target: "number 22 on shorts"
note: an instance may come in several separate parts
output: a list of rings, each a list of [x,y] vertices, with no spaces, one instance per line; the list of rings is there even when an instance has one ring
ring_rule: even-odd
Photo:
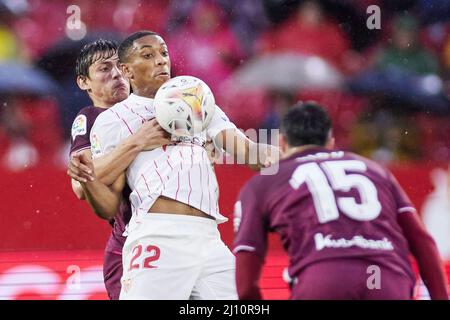
[[[144,268],[157,268],[157,266],[153,265],[151,265],[151,263],[158,260],[160,256],[160,251],[159,247],[152,245],[150,245],[145,248],[145,252],[144,255],[145,259],[143,260],[142,265],[138,261],[136,262],[141,256],[143,252],[143,247],[140,243],[132,249],[133,256],[130,263],[129,271],[143,267]]]

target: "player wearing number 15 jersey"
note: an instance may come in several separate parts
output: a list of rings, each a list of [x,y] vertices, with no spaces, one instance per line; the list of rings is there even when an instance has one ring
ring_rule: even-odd
[[[235,206],[235,227],[237,232],[234,245],[237,260],[236,277],[238,291],[240,299],[256,299],[261,298],[258,282],[267,248],[267,232],[278,232],[290,258],[289,275],[293,279],[291,299],[412,299],[415,280],[409,258],[410,250],[417,260],[421,275],[433,299],[447,299],[446,281],[435,243],[423,227],[414,207],[391,173],[375,163],[353,153],[333,150],[334,144],[329,116],[321,107],[313,103],[306,103],[292,107],[283,120],[280,143],[286,157],[280,162],[278,174],[270,176],[256,175],[245,185]]]

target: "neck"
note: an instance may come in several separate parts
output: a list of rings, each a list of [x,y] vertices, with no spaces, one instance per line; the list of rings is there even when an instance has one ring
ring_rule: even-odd
[[[93,99],[91,98],[93,105],[94,106],[99,108],[103,108],[105,109],[110,107],[114,104],[112,104],[106,101],[96,100],[98,99]]]
[[[303,146],[291,147],[289,146],[285,152],[283,154],[283,158],[287,158],[293,155],[294,154],[299,153],[312,148],[323,147],[325,148],[325,146],[313,145],[301,145]]]
[[[146,88],[139,88],[133,87],[133,93],[138,96],[149,98],[154,98],[156,94],[156,91],[152,89]]]

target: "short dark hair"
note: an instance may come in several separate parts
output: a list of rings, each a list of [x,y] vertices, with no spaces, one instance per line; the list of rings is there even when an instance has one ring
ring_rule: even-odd
[[[129,53],[129,51],[132,46],[134,41],[139,39],[145,36],[154,35],[154,36],[158,36],[160,35],[155,32],[146,30],[141,30],[143,31],[138,31],[128,36],[127,38],[123,40],[119,46],[118,50],[119,62],[123,62],[127,61]]]
[[[116,42],[110,40],[100,39],[96,40],[96,41],[86,44],[81,50],[77,59],[76,64],[75,70],[77,76],[84,76],[89,77],[89,68],[92,64],[101,59],[108,59],[115,55],[117,51],[118,46]]]
[[[332,124],[328,114],[324,108],[316,103],[311,101],[306,102],[300,102],[290,108],[283,118],[281,126],[281,132],[285,137],[288,144],[293,147],[305,145],[316,145],[323,146],[326,144],[329,133],[332,127]]]

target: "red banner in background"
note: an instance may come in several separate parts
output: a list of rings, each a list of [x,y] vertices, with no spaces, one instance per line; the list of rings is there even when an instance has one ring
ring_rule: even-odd
[[[63,170],[58,170],[53,167],[40,167],[18,173],[1,172],[1,190],[2,196],[0,222],[0,299],[105,299],[102,271],[103,250],[111,229],[108,223],[98,218],[83,201],[79,201],[72,192],[69,179]],[[225,242],[230,246],[233,238],[232,210],[240,188],[254,173],[243,166],[222,165],[215,168],[220,187],[220,200],[221,212],[231,220],[219,227]],[[287,259],[276,237],[271,236],[271,249],[263,275],[261,284],[265,299],[286,299],[290,295],[287,286],[282,279],[282,272],[287,263]],[[396,168],[392,170],[419,210],[425,199],[433,190],[433,185],[430,179],[431,167],[409,165]],[[427,298],[427,293],[423,286],[418,284],[416,298]]]

